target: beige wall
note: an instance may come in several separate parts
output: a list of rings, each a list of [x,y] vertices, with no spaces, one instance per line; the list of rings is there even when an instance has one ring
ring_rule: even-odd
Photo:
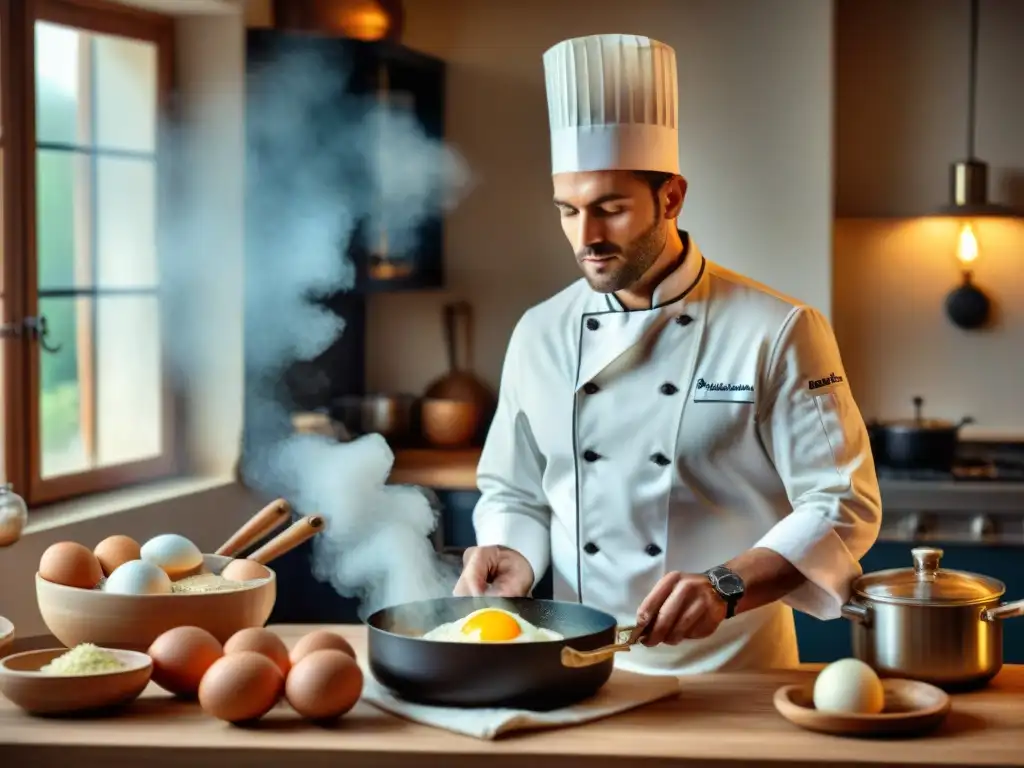
[[[924,396],[929,415],[955,419],[968,414],[979,422],[964,435],[1024,438],[1024,412],[1019,395],[1024,387],[1024,222],[980,223],[977,230],[981,254],[974,275],[996,304],[997,326],[984,332],[960,332],[945,319],[942,306],[945,294],[958,284],[959,272],[954,257],[957,227],[953,221],[880,217],[915,217],[946,201],[948,164],[965,155],[968,3],[964,0],[937,3],[930,0],[839,0],[837,7],[836,195],[834,320],[853,385],[866,415],[888,418],[910,415],[912,396]],[[990,197],[1024,207],[1024,99],[1022,95],[1024,3],[982,0],[979,38],[977,154],[990,164]]]
[[[445,368],[439,307],[447,297],[467,298],[476,309],[475,359],[480,374],[496,384],[511,327],[527,307],[551,295],[580,275],[551,206],[549,151],[541,54],[547,47],[568,36],[610,31],[633,32],[657,37],[674,46],[679,57],[682,166],[691,186],[680,224],[690,229],[708,257],[830,311],[831,295],[831,3],[820,0],[674,0],[515,0],[406,0],[405,44],[448,61],[447,136],[466,156],[479,181],[471,196],[448,218],[446,261],[448,288],[444,293],[380,295],[370,299],[368,384],[371,388],[420,391]]]
[[[176,287],[185,287],[189,298],[182,312],[174,317],[175,357],[187,387],[187,452],[194,467],[205,474],[231,474],[239,452],[242,426],[243,358],[243,254],[245,26],[240,13],[190,17],[177,20],[177,77],[181,95],[180,112],[186,127],[183,184],[187,203],[177,240],[173,273]]]

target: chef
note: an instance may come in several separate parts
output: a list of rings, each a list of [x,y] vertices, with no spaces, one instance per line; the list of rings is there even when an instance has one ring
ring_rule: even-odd
[[[543,54],[549,112],[554,204],[584,277],[525,313],[512,331],[501,378],[498,407],[477,468],[480,499],[473,516],[478,546],[467,550],[456,594],[529,595],[551,565],[555,599],[580,602],[612,614],[621,625],[646,625],[642,643],[616,659],[624,669],[668,674],[794,666],[799,663],[792,609],[823,619],[837,618],[865,554],[876,540],[881,518],[880,495],[866,431],[829,323],[820,311],[716,264],[704,256],[692,236],[675,226],[688,186],[680,175],[676,58],[671,47],[643,36],[608,34],[565,40]],[[754,254],[759,258],[785,258],[785,254]]]

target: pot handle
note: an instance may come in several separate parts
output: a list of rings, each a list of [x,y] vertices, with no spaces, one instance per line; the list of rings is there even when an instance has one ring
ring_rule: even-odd
[[[861,604],[853,602],[848,602],[841,607],[841,616],[853,622],[866,626],[870,626],[870,612],[868,608]]]
[[[965,426],[975,423],[975,419],[970,416],[964,416],[959,422],[956,426],[958,430]]]
[[[983,610],[981,614],[982,621],[991,622],[1024,616],[1024,600],[1018,600],[992,608]]]

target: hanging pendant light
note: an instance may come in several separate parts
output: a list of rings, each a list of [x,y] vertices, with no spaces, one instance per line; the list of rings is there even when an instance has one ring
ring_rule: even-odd
[[[940,216],[967,217],[1019,217],[1021,213],[1008,206],[988,201],[988,164],[975,155],[978,40],[979,36],[979,0],[970,0],[969,60],[967,126],[967,154],[965,158],[950,165],[950,202],[934,213]]]
[[[937,216],[952,217],[962,220],[954,253],[962,273],[962,283],[946,296],[945,311],[950,321],[959,328],[971,331],[987,325],[991,314],[989,297],[973,282],[973,268],[981,252],[974,226],[975,219],[1014,218],[1022,214],[1009,206],[988,201],[988,165],[975,154],[978,40],[979,36],[979,0],[970,0],[969,56],[967,130],[967,154],[965,159],[953,163],[950,168],[950,202],[933,213]]]

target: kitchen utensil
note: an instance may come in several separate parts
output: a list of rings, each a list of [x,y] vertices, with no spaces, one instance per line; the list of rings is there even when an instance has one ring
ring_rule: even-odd
[[[483,411],[478,403],[470,401],[451,400],[430,398],[422,400],[421,409],[421,428],[423,436],[428,443],[434,446],[444,448],[455,448],[470,445],[478,435],[483,417]]]
[[[46,715],[67,714],[109,708],[126,704],[137,698],[149,683],[152,670],[152,661],[146,653],[106,648],[126,667],[119,670],[94,674],[63,676],[39,672],[44,665],[67,652],[66,647],[17,653],[0,660],[0,692],[16,705],[33,714]]]
[[[293,523],[289,528],[248,556],[246,559],[265,565],[302,544],[324,529],[324,519],[318,515],[308,515]]]
[[[444,305],[443,320],[449,371],[431,384],[424,393],[424,435],[430,441],[430,435],[442,435],[443,445],[451,445],[450,438],[443,437],[450,430],[437,425],[453,421],[452,413],[459,411],[458,420],[465,423],[468,431],[468,423],[474,420],[474,437],[482,437],[485,426],[492,417],[497,398],[491,388],[473,373],[473,308],[468,302],[460,301]],[[473,404],[475,409],[469,406],[458,409],[451,407],[427,407],[427,401],[450,401]],[[437,412],[436,417],[429,414],[432,410]]]
[[[399,442],[407,440],[414,431],[416,420],[419,397],[407,394],[387,394],[379,393],[362,396],[347,396],[339,398],[332,403],[331,410],[350,432],[357,435],[366,434],[380,434],[391,442]]]
[[[4,482],[0,487],[0,548],[11,546],[18,541],[27,522],[27,506],[23,498],[13,491],[13,484]]]
[[[875,715],[826,712],[815,710],[813,702],[813,684],[783,686],[776,691],[773,700],[776,710],[791,723],[807,730],[844,736],[907,735],[923,733],[940,725],[952,707],[950,697],[937,687],[917,681],[897,679],[884,679],[882,683],[885,695],[884,712]]]
[[[344,423],[336,421],[327,413],[313,411],[315,412],[297,412],[292,414],[290,418],[292,426],[294,432],[300,434],[316,434],[344,442],[351,439],[349,431]]]
[[[964,417],[958,422],[922,418],[923,398],[918,396],[913,398],[915,418],[908,420],[885,422],[871,422],[868,427],[872,450],[876,464],[887,468],[902,469],[932,470],[949,473],[955,463],[961,427],[974,422],[971,417]]]
[[[290,519],[291,507],[285,499],[277,499],[268,504],[245,523],[223,544],[216,550],[215,554],[223,556],[232,557],[261,540]]]
[[[268,577],[229,591],[151,595],[126,595],[69,587],[49,582],[36,575],[37,603],[43,620],[50,632],[68,648],[83,643],[93,643],[103,647],[145,651],[161,633],[177,626],[197,626],[207,630],[223,643],[240,629],[264,626],[273,609],[276,598],[276,574],[266,564],[307,540],[323,529],[321,517],[307,516],[292,525],[249,557],[267,567]],[[218,575],[232,558],[207,553],[204,557],[204,570]]]
[[[853,598],[841,609],[844,616],[852,621],[852,642],[854,655],[871,666],[882,675],[920,680],[948,689],[970,688],[983,685],[1000,671],[1003,663],[1003,643],[1002,620],[1024,615],[1024,600],[1001,604],[1006,585],[995,579],[971,573],[940,568],[942,549],[919,547],[911,550],[913,568],[891,569],[861,576],[852,584]]]
[[[368,618],[368,656],[370,669],[376,680],[399,698],[419,703],[460,707],[502,707],[540,711],[568,706],[594,694],[609,680],[613,667],[613,653],[593,664],[577,667],[563,665],[561,653],[566,645],[583,652],[604,648],[616,641],[616,620],[606,613],[581,604],[529,598],[447,597],[397,605],[377,611]],[[534,625],[557,632],[566,639],[557,641],[466,644],[421,639],[421,635],[441,624],[457,620],[480,608],[494,607],[513,612]]]
[[[644,626],[638,626],[623,628],[616,631],[619,642],[590,651],[580,651],[568,646],[561,648],[561,660],[564,666],[578,668],[592,665],[612,657],[617,653],[630,650],[647,632],[654,623],[649,623]]]
[[[13,643],[15,636],[15,629],[13,623],[4,617],[0,615],[0,657],[1,659]]]

